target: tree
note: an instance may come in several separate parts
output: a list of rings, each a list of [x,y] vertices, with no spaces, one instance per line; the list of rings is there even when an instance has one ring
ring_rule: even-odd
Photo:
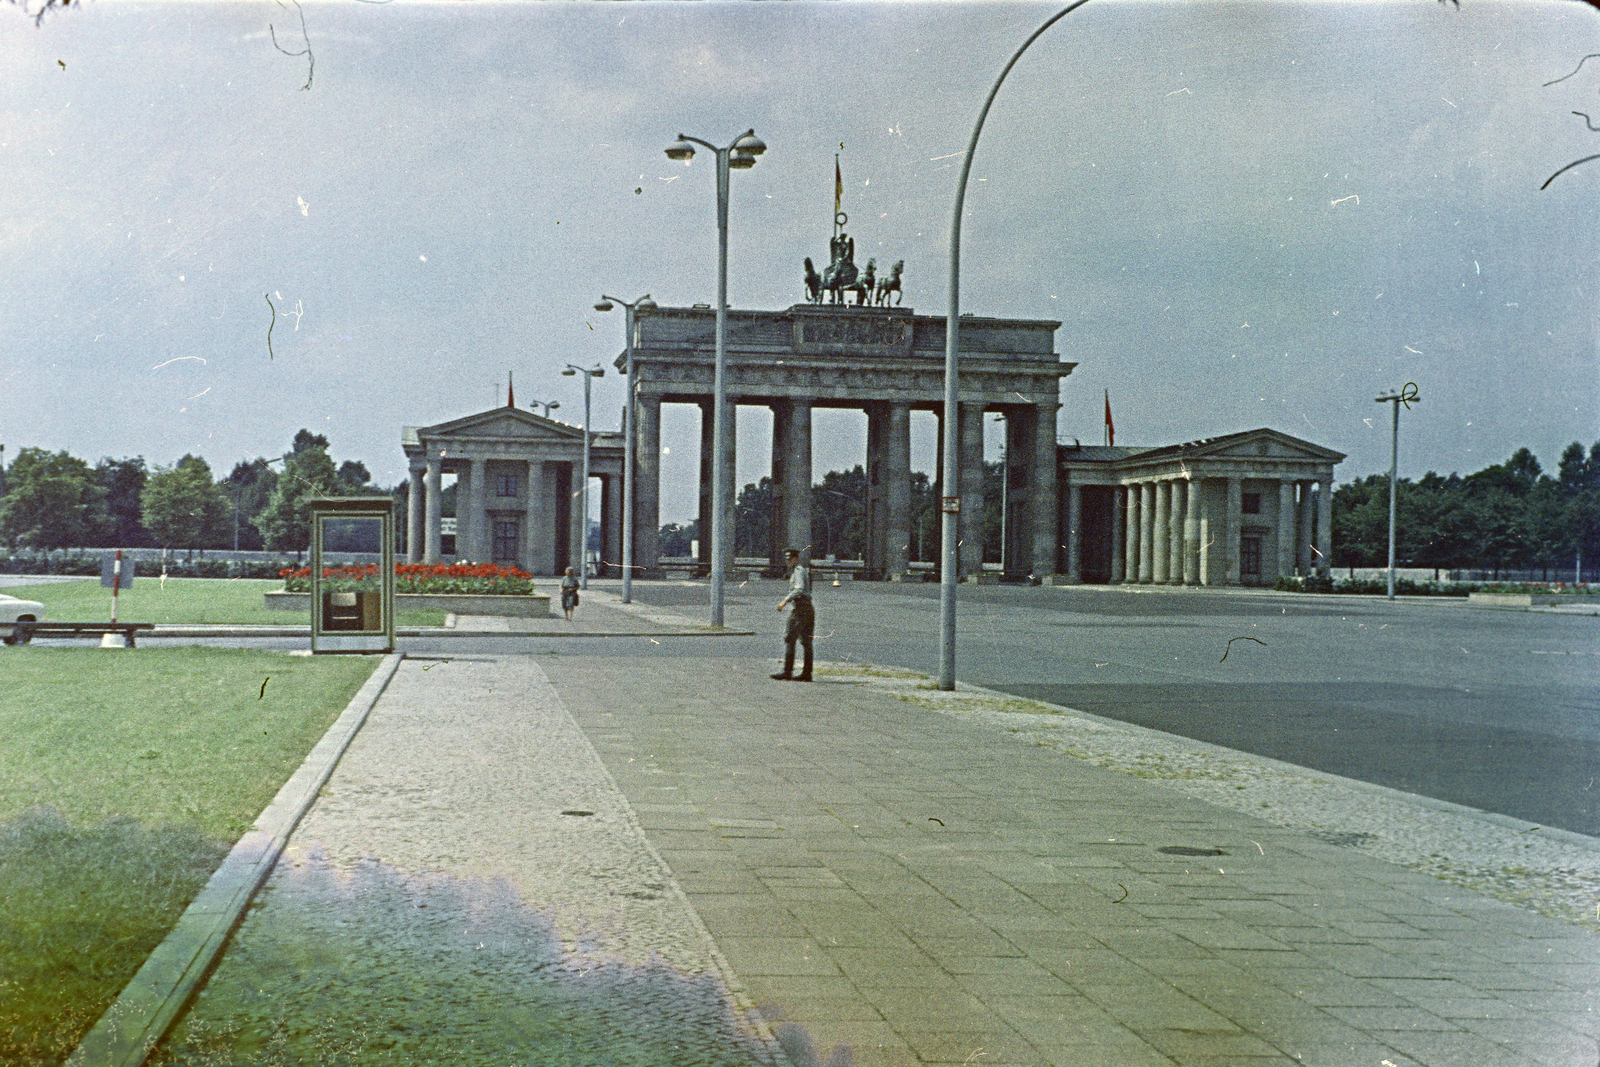
[[[370,485],[371,475],[362,462],[346,459],[337,469],[336,476],[338,491],[343,495],[372,495],[381,491]]]
[[[8,544],[48,550],[88,544],[105,525],[104,493],[87,464],[63,451],[53,454],[40,448],[22,448],[7,472],[6,494],[0,501],[0,535]]]
[[[840,559],[863,559],[866,545],[865,508],[867,481],[863,467],[859,465],[848,471],[829,471],[812,489],[812,557],[822,559],[834,556]]]
[[[295,448],[284,457],[284,468],[257,522],[266,548],[275,551],[304,551],[310,544],[310,517],[307,502],[310,498],[335,494],[337,474],[328,452],[325,438],[302,429],[295,437]]]
[[[220,547],[228,543],[226,523],[229,509],[224,495],[214,482],[209,466],[202,458],[187,454],[171,467],[157,467],[147,478],[141,497],[143,523],[161,546],[168,548],[195,548]]]
[[[116,459],[104,457],[95,465],[94,472],[96,483],[104,494],[107,522],[93,544],[104,547],[151,547],[155,541],[141,522],[141,496],[148,474],[143,457]]]
[[[699,538],[697,522],[691,522],[685,525],[669,523],[662,526],[659,532],[658,551],[661,557],[687,557],[691,555],[692,542]]]
[[[233,511],[232,528],[228,542],[241,550],[260,550],[263,546],[262,536],[256,524],[259,516],[266,506],[279,478],[277,472],[272,470],[267,459],[260,457],[250,461],[238,461],[226,479],[219,483]]]
[[[1384,474],[1374,474],[1354,482],[1336,487],[1332,499],[1333,566],[1368,567],[1386,565],[1387,559],[1389,478]]]
[[[762,477],[758,483],[746,484],[738,497],[735,507],[735,556],[758,557],[768,558],[771,552],[774,504],[774,488],[770,477]]]
[[[1575,580],[1582,580],[1583,560],[1590,560],[1590,567],[1600,556],[1600,440],[1590,447],[1586,457],[1580,442],[1573,442],[1564,450],[1560,459],[1555,496],[1559,501],[1563,556],[1562,564],[1569,562],[1573,565]]]
[[[325,452],[329,450],[331,444],[325,435],[311,433],[308,429],[303,428],[298,431],[293,439],[291,447],[291,454],[296,454],[315,449],[320,449]]]

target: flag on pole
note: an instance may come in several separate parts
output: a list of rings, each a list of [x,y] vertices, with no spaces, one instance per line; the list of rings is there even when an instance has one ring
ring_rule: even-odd
[[[1104,416],[1106,432],[1106,442],[1108,446],[1114,445],[1114,426],[1111,409],[1109,401],[1109,390],[1105,391],[1105,401]]]
[[[514,395],[514,386],[512,378],[512,372],[508,371],[508,386],[507,407],[515,408]]]
[[[841,209],[842,203],[842,177],[837,154],[836,157],[835,192],[835,205],[834,212],[836,219]]]

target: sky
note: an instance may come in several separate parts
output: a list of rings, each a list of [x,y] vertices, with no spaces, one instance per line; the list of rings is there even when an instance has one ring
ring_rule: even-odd
[[[199,453],[220,477],[238,460],[283,453],[301,426],[328,436],[335,460],[358,459],[385,485],[404,479],[400,427],[448,421],[503,402],[509,372],[519,401],[558,400],[560,418],[582,421],[582,380],[559,375],[567,364],[608,366],[594,386],[594,425],[619,426],[622,315],[592,309],[601,294],[682,306],[716,298],[715,168],[704,152],[685,168],[662,153],[680,131],[725,145],[752,127],[770,150],[732,181],[729,301],[734,308],[781,309],[803,300],[802,259],[827,260],[836,153],[858,262],[904,260],[904,306],[944,315],[950,219],[962,152],[984,97],[1009,55],[1058,6],[1004,2],[560,3],[315,0],[97,0],[34,20],[11,5],[0,16],[0,438],[10,459],[27,446],[166,464]],[[1546,178],[1599,147],[1600,75],[1600,14],[1571,0],[1191,3],[1094,0],[1047,31],[1020,60],[997,97],[975,156],[963,223],[962,311],[1061,322],[1055,349],[1078,368],[1062,383],[1059,437],[1100,444],[1108,392],[1120,444],[1167,444],[1268,425],[1346,453],[1340,482],[1388,469],[1390,409],[1373,398],[1413,381],[1421,401],[1401,413],[1401,474],[1476,470],[1528,445],[1550,469],[1567,442],[1600,440],[1596,307],[1600,161]],[[692,407],[664,410],[663,521],[691,518],[698,419]],[[866,425],[858,412],[818,412],[814,471],[861,463]],[[755,481],[768,463],[770,415],[741,408],[738,481]],[[914,465],[933,466],[933,418],[913,423]]]

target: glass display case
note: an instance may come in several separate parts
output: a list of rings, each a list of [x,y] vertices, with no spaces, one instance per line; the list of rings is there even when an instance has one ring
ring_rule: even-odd
[[[394,650],[394,534],[392,501],[386,497],[318,498],[309,501],[311,521],[311,628],[313,653],[386,653]]]

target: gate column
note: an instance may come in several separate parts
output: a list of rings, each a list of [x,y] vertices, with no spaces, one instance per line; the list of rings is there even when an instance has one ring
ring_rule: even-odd
[[[634,481],[634,536],[633,540],[635,577],[657,577],[659,573],[660,428],[661,398],[641,395],[635,401],[638,423],[635,450],[636,477]]]
[[[910,461],[909,404],[897,401],[888,403],[885,422],[885,453],[883,466],[885,514],[885,579],[892,579],[909,573],[910,521]]]
[[[984,411],[982,403],[961,402],[959,406],[958,422],[960,471],[957,478],[961,503],[959,521],[959,575],[963,577],[981,573],[984,556]]]
[[[442,500],[441,487],[442,461],[438,456],[430,455],[426,461],[425,490],[425,546],[423,562],[435,565],[441,561]]]
[[[812,519],[812,403],[808,400],[792,400],[790,406],[786,443],[783,527],[785,544],[777,547],[794,547],[804,551],[810,548]]]
[[[1035,405],[1032,411],[1032,425],[1033,437],[1028,476],[1030,491],[1030,537],[1025,544],[1029,555],[1027,572],[1039,577],[1056,572],[1058,568],[1057,546],[1059,542],[1060,508],[1056,454],[1056,403]],[[1070,566],[1070,573],[1074,581],[1081,577],[1075,557]],[[1078,527],[1074,518],[1073,529]]]

